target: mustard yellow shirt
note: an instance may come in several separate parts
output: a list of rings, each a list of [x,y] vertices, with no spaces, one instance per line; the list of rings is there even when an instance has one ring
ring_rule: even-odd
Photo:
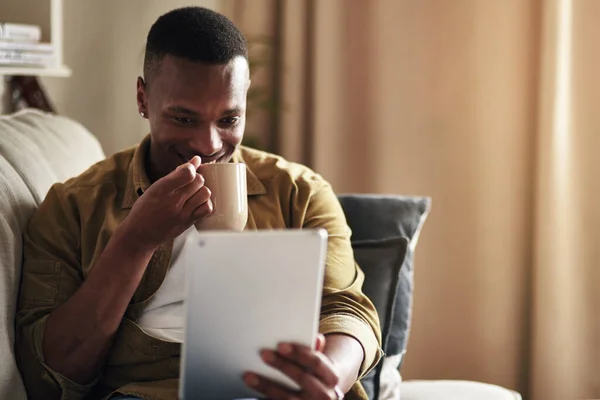
[[[114,393],[131,394],[150,400],[177,400],[180,353],[180,345],[159,340],[144,333],[136,324],[149,299],[161,285],[169,267],[173,242],[165,243],[157,248],[127,309],[101,373],[96,381],[88,385],[79,385],[53,370],[43,361],[42,336],[47,316],[57,307],[68,300],[82,284],[118,226],[127,216],[134,203],[150,185],[144,166],[150,138],[146,137],[138,147],[118,153],[95,165],[78,177],[54,185],[30,221],[24,237],[24,265],[16,323],[16,355],[30,399],[103,399]],[[350,240],[350,232],[340,205],[330,185],[320,176],[307,168],[267,153],[241,147],[234,154],[233,161],[246,163],[249,213],[246,230],[293,228],[325,228],[329,235],[324,286],[320,319],[320,332],[324,334],[336,333],[349,334],[363,345],[365,356],[360,372],[362,376],[375,366],[382,354],[379,321],[373,305],[361,291],[364,275],[354,260]],[[367,398],[358,382],[346,398]]]

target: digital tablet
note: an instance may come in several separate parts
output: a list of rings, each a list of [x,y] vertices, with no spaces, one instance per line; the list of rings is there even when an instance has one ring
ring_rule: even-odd
[[[201,232],[193,231],[187,239],[179,256],[186,266],[186,288],[184,342],[182,348],[179,397],[186,400],[195,399],[227,400],[260,396],[244,384],[243,373],[253,371],[289,388],[298,388],[293,381],[264,363],[260,357],[260,349],[273,349],[281,342],[296,342],[314,348],[318,329],[327,245],[327,232],[322,230],[289,230],[230,232],[223,231]]]

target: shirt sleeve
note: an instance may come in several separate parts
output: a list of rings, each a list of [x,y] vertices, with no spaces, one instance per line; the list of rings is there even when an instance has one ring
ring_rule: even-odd
[[[316,190],[313,190],[307,202],[303,228],[325,228],[328,233],[328,242],[324,286],[320,320],[320,333],[325,334],[339,333],[351,336],[361,343],[365,356],[359,372],[359,380],[376,365],[383,353],[381,349],[381,336],[379,319],[373,304],[362,292],[362,287],[364,280],[364,274],[355,261],[350,239],[351,233],[341,206],[330,185],[323,181],[312,181],[312,187],[318,185]]]
[[[94,381],[87,385],[81,385],[56,372],[46,364],[42,347],[42,338],[47,317],[57,307],[70,298],[83,282],[81,272],[79,236],[75,232],[79,231],[78,224],[73,212],[66,212],[61,184],[56,184],[51,188],[46,197],[31,219],[24,235],[22,277],[16,321],[16,330],[15,351],[19,367],[30,399],[83,399],[94,385]]]

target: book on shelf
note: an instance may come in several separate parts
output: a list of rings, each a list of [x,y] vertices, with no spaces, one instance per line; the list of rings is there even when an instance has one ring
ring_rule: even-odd
[[[39,26],[33,25],[15,23],[5,22],[0,22],[0,40],[12,41],[31,42],[39,42],[41,39],[41,29]]]
[[[35,53],[20,51],[8,50],[0,50],[0,65],[5,66],[17,66],[38,67],[51,68],[56,66],[56,59],[54,53]]]
[[[37,53],[53,53],[55,49],[51,43],[40,43],[28,42],[10,41],[0,40],[0,51],[17,51]]]

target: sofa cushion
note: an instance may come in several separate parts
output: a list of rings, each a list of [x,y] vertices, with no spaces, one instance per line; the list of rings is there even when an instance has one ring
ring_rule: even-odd
[[[42,201],[51,185],[82,173],[93,164],[105,158],[97,139],[79,123],[62,116],[58,116],[33,109],[26,109],[12,115],[0,117],[0,152],[19,174],[30,190],[37,205]]]
[[[494,385],[476,382],[464,381],[447,381],[443,380],[437,381],[423,381],[418,380],[401,383],[401,400],[437,400],[441,399],[448,400],[521,400],[521,396],[517,393],[513,391]]]
[[[79,174],[96,162],[105,158],[97,140],[81,125],[67,118],[53,115],[34,110],[26,109],[15,114],[0,117],[0,399],[26,399],[25,392],[16,365],[13,351],[14,343],[14,318],[21,272],[22,254],[22,235],[28,220],[44,197],[51,185],[57,182]]]
[[[22,256],[22,245],[21,234],[29,217],[34,211],[36,206],[33,198],[26,184],[5,158],[0,155],[0,366],[0,399],[26,399],[24,388],[20,376],[16,367],[13,346],[14,342],[14,317],[16,309],[17,291],[20,279]]]
[[[396,297],[401,268],[406,255],[408,240],[402,237],[377,240],[362,240],[352,242],[355,259],[365,274],[363,289],[364,294],[372,301],[377,311],[380,320],[383,346],[385,353],[392,320],[392,315]],[[379,399],[380,383],[380,377],[384,363],[383,359],[374,369],[361,380],[366,392],[370,399]]]

